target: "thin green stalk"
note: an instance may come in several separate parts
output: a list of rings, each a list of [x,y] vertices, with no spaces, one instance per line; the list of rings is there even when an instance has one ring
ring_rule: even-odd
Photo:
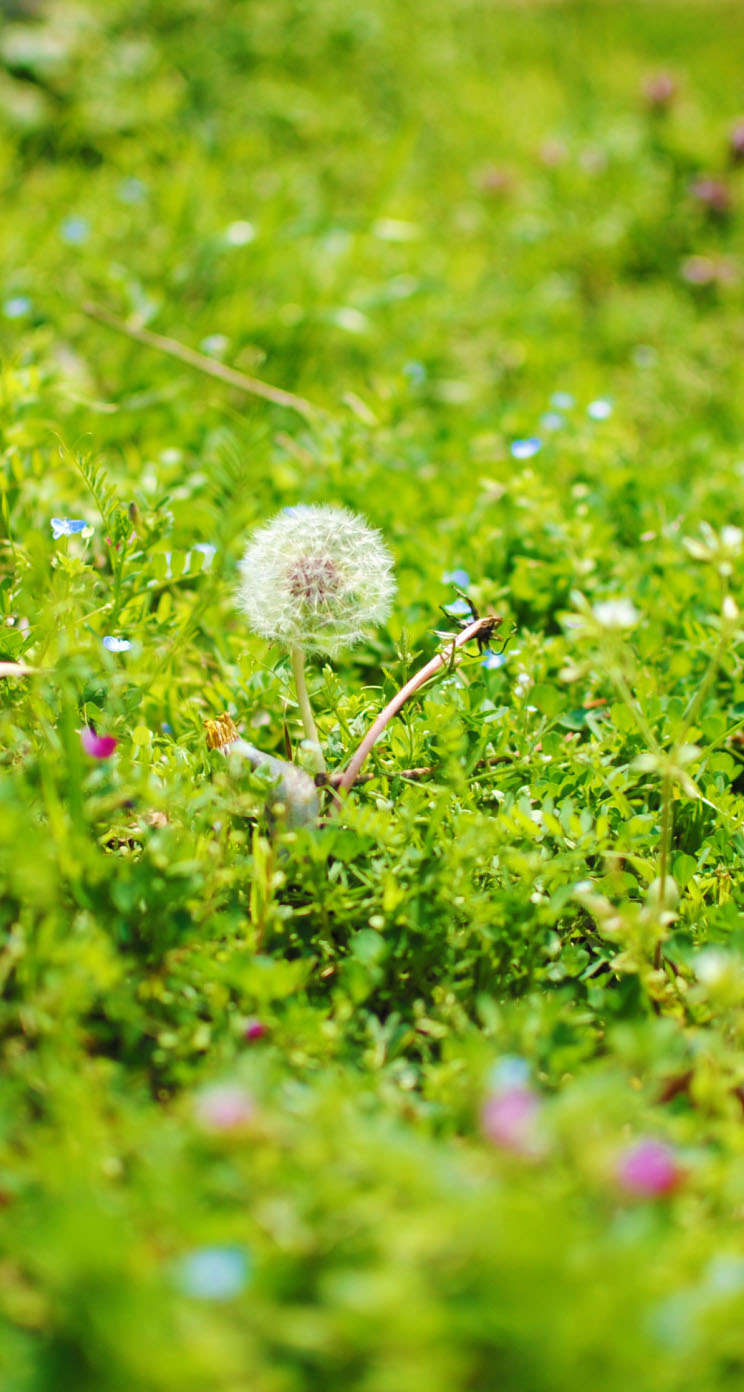
[[[291,662],[301,717],[306,738],[313,747],[314,759],[316,766],[316,772],[325,773],[326,767],[310,703],[305,676],[305,655],[302,649],[295,646],[290,649]]]
[[[671,775],[667,771],[664,775],[662,782],[662,808],[661,837],[659,861],[659,900],[661,912],[664,913],[666,905],[666,889],[669,872],[673,811],[672,806],[672,797],[673,787]],[[662,965],[662,945],[660,941],[656,947],[654,964],[657,969]]]

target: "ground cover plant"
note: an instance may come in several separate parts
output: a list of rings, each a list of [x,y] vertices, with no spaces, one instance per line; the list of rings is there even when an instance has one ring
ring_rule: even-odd
[[[2,328],[0,522],[0,978],[0,1367],[7,1392],[315,1392],[529,1392],[736,1389],[744,1372],[743,747],[744,413],[741,304],[744,132],[740,75],[744,16],[734,3],[488,5],[477,0],[211,0],[4,4],[0,43]],[[363,517],[391,557],[397,593],[382,585],[356,645],[302,642],[239,599],[257,572],[242,556],[258,529],[331,507]],[[391,717],[348,788],[352,756],[387,704],[428,662],[439,669]]]

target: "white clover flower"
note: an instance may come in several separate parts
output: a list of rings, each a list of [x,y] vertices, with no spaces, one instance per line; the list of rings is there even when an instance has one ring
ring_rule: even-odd
[[[332,655],[361,639],[366,628],[387,619],[395,589],[391,557],[379,533],[352,511],[332,504],[288,507],[252,535],[242,559],[238,602],[253,630],[261,636],[310,652]]]

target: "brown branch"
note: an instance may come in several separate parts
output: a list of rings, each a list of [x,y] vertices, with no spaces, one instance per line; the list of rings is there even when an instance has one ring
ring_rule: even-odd
[[[269,384],[223,364],[181,343],[177,340],[131,324],[119,318],[103,307],[87,302],[82,307],[85,314],[113,330],[135,341],[173,357],[200,371],[241,390],[296,412],[309,420],[315,420],[320,412],[309,401],[295,394]]]
[[[365,760],[387,725],[410,697],[441,669],[452,662],[458,649],[484,631],[490,634],[501,620],[496,620],[493,615],[476,619],[453,638],[452,646],[445,652],[438,654],[416,673],[391,699],[373,723],[352,758],[349,765],[338,780],[338,788],[348,791],[356,781]]]

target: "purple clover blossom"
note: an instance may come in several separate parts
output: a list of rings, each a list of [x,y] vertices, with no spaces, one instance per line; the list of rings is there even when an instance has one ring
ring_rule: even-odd
[[[84,751],[91,757],[98,759],[107,759],[113,754],[118,742],[115,737],[108,735],[99,735],[90,727],[84,727],[80,732],[81,743]]]
[[[481,1117],[484,1132],[489,1141],[501,1149],[522,1155],[535,1154],[537,1147],[536,1125],[541,1108],[540,1099],[528,1086],[511,1086],[490,1096],[484,1102]]]
[[[619,1184],[627,1193],[640,1197],[660,1197],[671,1193],[681,1184],[683,1171],[673,1150],[663,1142],[648,1137],[637,1142],[625,1151],[617,1164],[616,1175]]]
[[[539,452],[542,447],[542,441],[537,437],[529,437],[522,439],[514,440],[510,447],[510,452],[515,459],[527,459],[531,458]]]
[[[64,536],[68,536],[82,532],[88,527],[88,523],[84,520],[80,519],[62,518],[52,518],[51,523],[52,533],[55,540]]]
[[[103,646],[110,652],[114,653],[127,651],[131,649],[132,645],[130,640],[111,635],[105,635],[102,640]]]

